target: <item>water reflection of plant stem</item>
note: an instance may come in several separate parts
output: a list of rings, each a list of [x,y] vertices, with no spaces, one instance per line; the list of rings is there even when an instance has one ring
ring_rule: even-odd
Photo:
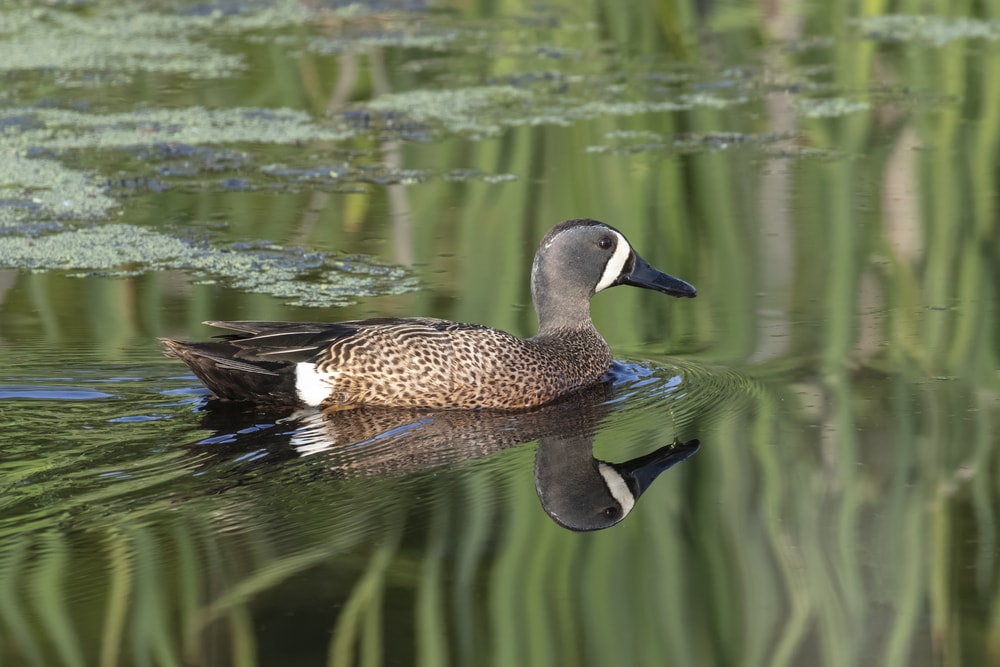
[[[51,640],[52,646],[64,665],[74,667],[83,665],[80,643],[64,597],[64,585],[67,572],[67,553],[64,533],[50,531],[42,536],[42,551],[46,556],[37,563],[34,570],[28,578],[32,591],[31,602],[46,633]]]
[[[18,590],[18,586],[26,576],[29,556],[34,541],[28,537],[6,539],[5,553],[0,554],[0,617],[13,640],[12,644],[34,665],[44,665],[45,661],[41,647],[24,611],[24,605]]]
[[[792,285],[794,285],[796,230],[792,215],[792,164],[784,155],[772,157],[761,175],[759,206],[759,230],[757,246],[760,290],[756,306],[758,327],[755,348],[748,360],[751,365],[786,356],[792,342],[790,316]],[[765,96],[764,102],[768,121],[768,133],[795,138],[798,127],[798,117],[793,99],[783,91],[775,91]],[[802,23],[797,14],[792,15],[785,3],[777,3],[764,15],[768,30],[784,43],[801,38]],[[765,51],[764,58],[770,69],[782,77],[794,67],[787,53],[779,44],[772,44]],[[793,138],[774,147],[779,150],[783,144],[791,153]]]
[[[337,76],[325,109],[327,117],[331,117],[349,101],[357,83],[358,77],[358,56],[350,52],[342,55],[337,59]],[[307,246],[320,218],[329,208],[331,197],[329,193],[318,190],[310,197],[309,205],[305,208],[290,241],[296,245]]]
[[[403,532],[400,518],[395,516],[384,531],[382,540],[374,549],[365,568],[339,613],[332,634],[328,652],[328,666],[335,667],[354,665],[379,665],[383,663],[382,657],[384,642],[382,608],[386,584],[386,575],[390,565],[395,559]],[[355,646],[362,648],[359,659],[355,659]]]
[[[406,186],[401,183],[391,183],[386,187],[387,191],[390,218],[392,222],[394,257],[396,262],[405,266],[412,266],[414,259],[412,223],[411,209],[406,194]],[[386,71],[382,48],[372,48],[368,55],[373,88],[377,96],[389,94],[393,91]],[[393,140],[382,142],[383,160],[391,173],[402,173],[403,162],[400,141]]]
[[[129,607],[129,599],[132,588],[133,570],[133,563],[127,539],[119,529],[110,529],[106,538],[107,559],[110,579],[105,610],[105,621],[101,640],[100,661],[101,667],[112,667],[118,663]]]

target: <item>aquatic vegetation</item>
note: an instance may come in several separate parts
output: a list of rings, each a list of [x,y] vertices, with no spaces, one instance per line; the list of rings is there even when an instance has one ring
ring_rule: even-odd
[[[940,47],[957,40],[981,39],[991,41],[1000,40],[1000,22],[969,17],[956,17],[921,15],[898,15],[871,16],[857,19],[855,23],[868,39],[880,41],[901,41],[908,42],[917,41]]]
[[[319,124],[304,112],[290,109],[234,108],[214,110],[196,107],[178,109],[145,109],[132,112],[104,114],[87,113],[66,109],[14,109],[0,116],[0,123],[7,115],[27,119],[25,126],[0,133],[0,145],[22,150],[52,150],[124,148],[169,143],[200,145],[240,143],[271,144],[291,144],[308,141],[337,141],[352,136],[353,132],[345,127],[335,128]]]
[[[350,304],[362,297],[399,293],[415,289],[415,283],[398,267],[382,264],[370,258],[340,257],[262,242],[217,248],[207,243],[190,241],[152,230],[125,224],[107,224],[35,237],[16,235],[0,236],[0,266],[38,271],[57,270],[68,271],[80,276],[103,275],[130,276],[156,270],[181,269],[192,273],[199,282],[223,281],[232,287],[255,293],[272,294],[294,305],[325,306]]]
[[[140,4],[88,3],[88,12],[67,11],[57,6],[32,6],[28,8],[0,9],[0,49],[5,55],[0,61],[0,72],[24,70],[50,71],[54,74],[82,70],[127,73],[140,71],[179,74],[200,78],[220,78],[234,74],[247,66],[243,58],[205,43],[212,36],[264,30],[275,31],[315,21],[318,11],[297,0],[277,0],[273,2],[202,6],[203,11],[152,11]]]
[[[682,95],[667,100],[620,100],[590,99],[575,95],[554,95],[511,86],[484,86],[458,89],[423,89],[378,97],[364,105],[364,110],[380,113],[383,118],[401,117],[414,122],[431,124],[435,130],[478,138],[497,135],[506,128],[519,126],[566,125],[603,116],[627,116],[688,110],[697,107],[721,108],[744,102],[742,98],[732,99],[708,94]]]
[[[641,153],[688,153],[713,152],[750,147],[769,151],[768,147],[779,142],[785,142],[793,137],[788,133],[757,134],[729,132],[683,133],[667,136],[648,131],[618,131],[605,134],[606,143],[588,146],[586,152],[597,154],[626,155]]]
[[[868,111],[871,109],[871,104],[866,101],[855,100],[839,97],[829,98],[800,98],[795,101],[800,113],[806,118],[827,118]]]
[[[96,15],[65,11],[55,8],[34,8],[3,11],[0,24],[0,49],[5,55],[0,61],[0,71],[31,70],[94,70],[128,72],[139,71],[181,73],[198,77],[215,78],[228,75],[245,67],[241,57],[225,53],[192,39],[189,32],[197,22],[202,24],[211,19],[151,13],[127,7],[119,9],[99,8]]]
[[[400,170],[388,168],[380,165],[369,167],[345,164],[328,167],[306,168],[295,168],[283,165],[267,165],[261,171],[265,174],[281,181],[289,187],[294,187],[295,184],[307,184],[314,187],[318,185],[341,187],[346,184],[351,188],[356,188],[358,183],[367,183],[379,185],[390,185],[394,184],[413,185],[427,180],[429,170]]]
[[[384,118],[394,113],[402,115],[408,120],[423,123],[431,123],[445,131],[478,135],[496,135],[506,126],[517,123],[517,119],[524,117],[533,96],[531,92],[511,86],[479,86],[466,88],[437,90],[422,89],[380,96],[363,105],[367,111],[381,113]]]
[[[349,128],[336,129],[318,124],[303,112],[286,109],[255,109],[241,108],[214,110],[195,107],[183,109],[143,110],[129,113],[93,114],[64,109],[12,109],[0,113],[0,182],[0,229],[17,225],[49,227],[52,221],[68,218],[96,220],[106,218],[119,204],[107,186],[107,180],[92,172],[75,168],[49,156],[66,151],[108,149],[164,148],[158,155],[146,154],[147,161],[160,162],[190,146],[233,144],[294,144],[303,142],[338,141],[351,135]],[[168,168],[159,173],[166,178],[176,174]]]
[[[28,158],[14,151],[6,150],[0,141],[0,233],[18,230],[28,230],[52,227],[55,221],[71,218],[100,219],[107,216],[120,205],[114,198],[107,195],[103,179],[92,173],[66,168],[61,162],[47,158]]]
[[[361,53],[369,52],[373,48],[398,48],[443,51],[451,47],[459,37],[460,33],[454,29],[447,29],[439,31],[415,31],[411,29],[369,31],[336,37],[319,37],[309,41],[308,48],[314,52],[326,54]]]

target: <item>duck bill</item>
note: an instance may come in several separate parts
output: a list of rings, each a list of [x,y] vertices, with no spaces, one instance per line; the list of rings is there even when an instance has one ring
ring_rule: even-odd
[[[633,260],[631,269],[619,278],[618,284],[629,285],[654,290],[677,297],[692,298],[696,296],[696,289],[687,282],[657,270],[636,253],[633,253]]]
[[[699,450],[700,442],[696,439],[685,443],[675,442],[660,448],[644,456],[614,465],[628,482],[635,497],[638,498],[654,481],[663,472],[691,456]]]

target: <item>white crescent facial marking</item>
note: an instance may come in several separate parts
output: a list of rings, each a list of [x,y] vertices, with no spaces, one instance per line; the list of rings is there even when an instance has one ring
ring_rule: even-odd
[[[311,406],[318,406],[329,397],[332,387],[330,380],[333,379],[334,374],[322,374],[317,371],[315,364],[308,362],[298,362],[296,366],[296,374],[295,389],[300,400],[305,404]]]
[[[622,476],[612,466],[602,462],[598,464],[598,469],[602,476],[609,491],[622,508],[622,518],[631,511],[635,503],[635,498]]]
[[[620,233],[612,231],[617,240],[614,253],[608,261],[603,274],[595,289],[595,293],[607,288],[611,286],[620,276],[624,266],[632,251],[630,245]]]

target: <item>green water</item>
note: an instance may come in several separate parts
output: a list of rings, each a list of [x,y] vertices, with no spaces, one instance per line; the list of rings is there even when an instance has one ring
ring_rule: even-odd
[[[984,2],[753,3],[585,2],[210,3],[0,2],[0,665],[1000,665],[1000,457],[997,452],[1000,99],[1000,7]],[[685,301],[623,286],[595,296],[592,316],[621,361],[605,387],[529,415],[340,414],[325,420],[214,406],[182,364],[162,356],[158,338],[205,339],[207,319],[312,320],[419,315],[477,322],[531,336],[535,324],[527,285],[534,248],[551,224],[582,215],[613,223],[652,264],[697,286],[699,298]],[[602,510],[587,479],[599,463],[624,464],[658,451],[687,457],[655,480],[621,522],[589,533],[565,530],[565,511]]]

